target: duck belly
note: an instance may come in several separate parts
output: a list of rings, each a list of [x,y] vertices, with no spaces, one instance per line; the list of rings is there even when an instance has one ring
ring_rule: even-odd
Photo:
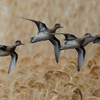
[[[35,42],[48,40],[53,37],[53,36],[45,32],[41,32],[37,34],[34,38],[34,40]]]
[[[8,52],[1,50],[0,51],[0,56],[8,56],[10,54]]]
[[[71,49],[75,48],[79,48],[80,44],[79,46],[79,42],[78,44],[77,41],[67,41],[66,47],[69,48],[73,48]]]
[[[61,45],[61,48],[59,48],[63,50],[64,49],[73,49],[81,47],[80,46],[78,42],[76,41],[66,41],[66,44]]]

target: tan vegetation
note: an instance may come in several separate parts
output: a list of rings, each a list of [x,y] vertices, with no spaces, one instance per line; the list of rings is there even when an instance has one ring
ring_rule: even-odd
[[[57,32],[64,32],[71,33],[79,37],[83,36],[86,32],[90,32],[93,36],[100,33],[100,0],[1,0],[0,3],[0,44],[12,45],[18,39],[25,43],[25,46],[17,47],[17,51],[19,56],[17,63],[9,75],[7,72],[9,67],[10,61],[10,57],[0,57],[0,100],[100,100],[100,44],[95,44],[94,46],[91,42],[86,48],[86,56],[80,72],[77,72],[77,54],[75,50],[69,50],[61,51],[59,63],[57,64],[55,60],[54,51],[52,46],[49,41],[41,42],[36,43],[32,44],[29,43],[30,37],[34,36],[37,32],[37,28],[35,24],[31,22],[18,18],[20,17],[24,17],[42,21],[51,29],[55,23],[60,23],[65,28],[57,30]],[[57,36],[60,40],[62,45],[64,36]]]

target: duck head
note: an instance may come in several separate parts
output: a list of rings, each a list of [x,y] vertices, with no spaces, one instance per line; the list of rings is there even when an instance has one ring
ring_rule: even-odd
[[[15,43],[17,46],[20,45],[25,45],[19,40],[18,39]]]
[[[58,23],[56,23],[54,27],[57,29],[59,28],[63,28],[63,26],[62,26]]]
[[[97,37],[93,42],[93,43],[97,43],[100,44],[100,37]]]
[[[95,37],[93,36],[89,33],[87,33],[83,36],[86,37]]]

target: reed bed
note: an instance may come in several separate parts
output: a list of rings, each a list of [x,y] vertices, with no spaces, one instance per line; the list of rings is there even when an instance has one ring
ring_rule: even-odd
[[[35,24],[31,22],[21,19],[20,17],[30,18],[44,22],[49,28],[53,27],[55,23],[59,23],[65,27],[56,31],[58,32],[71,33],[81,38],[86,32],[90,32],[93,35],[100,34],[100,1],[98,0],[58,0],[60,1],[54,0],[17,0],[1,0],[0,3],[0,44],[11,45],[17,40],[21,40],[26,45],[18,47],[16,51],[19,55],[17,63],[9,75],[7,72],[9,67],[10,61],[10,57],[0,57],[0,100],[100,100],[100,77],[99,79],[100,73],[100,45],[91,43],[85,47],[86,51],[86,56],[80,72],[77,71],[77,54],[75,50],[67,50],[61,51],[59,62],[60,63],[56,63],[54,53],[53,47],[49,41],[45,41],[39,42],[32,44],[29,43],[30,37],[34,36],[37,32],[37,28]],[[60,35],[61,36],[56,36],[61,42],[62,45],[64,36]]]

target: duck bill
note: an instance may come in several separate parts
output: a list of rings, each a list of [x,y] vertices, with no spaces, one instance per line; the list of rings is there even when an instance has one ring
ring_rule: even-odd
[[[95,38],[93,37],[96,37],[91,35],[90,37]]]
[[[22,43],[21,41],[21,45],[25,45]]]
[[[62,26],[60,26],[60,28],[65,28]]]
[[[21,43],[21,45],[26,45],[22,43]]]

